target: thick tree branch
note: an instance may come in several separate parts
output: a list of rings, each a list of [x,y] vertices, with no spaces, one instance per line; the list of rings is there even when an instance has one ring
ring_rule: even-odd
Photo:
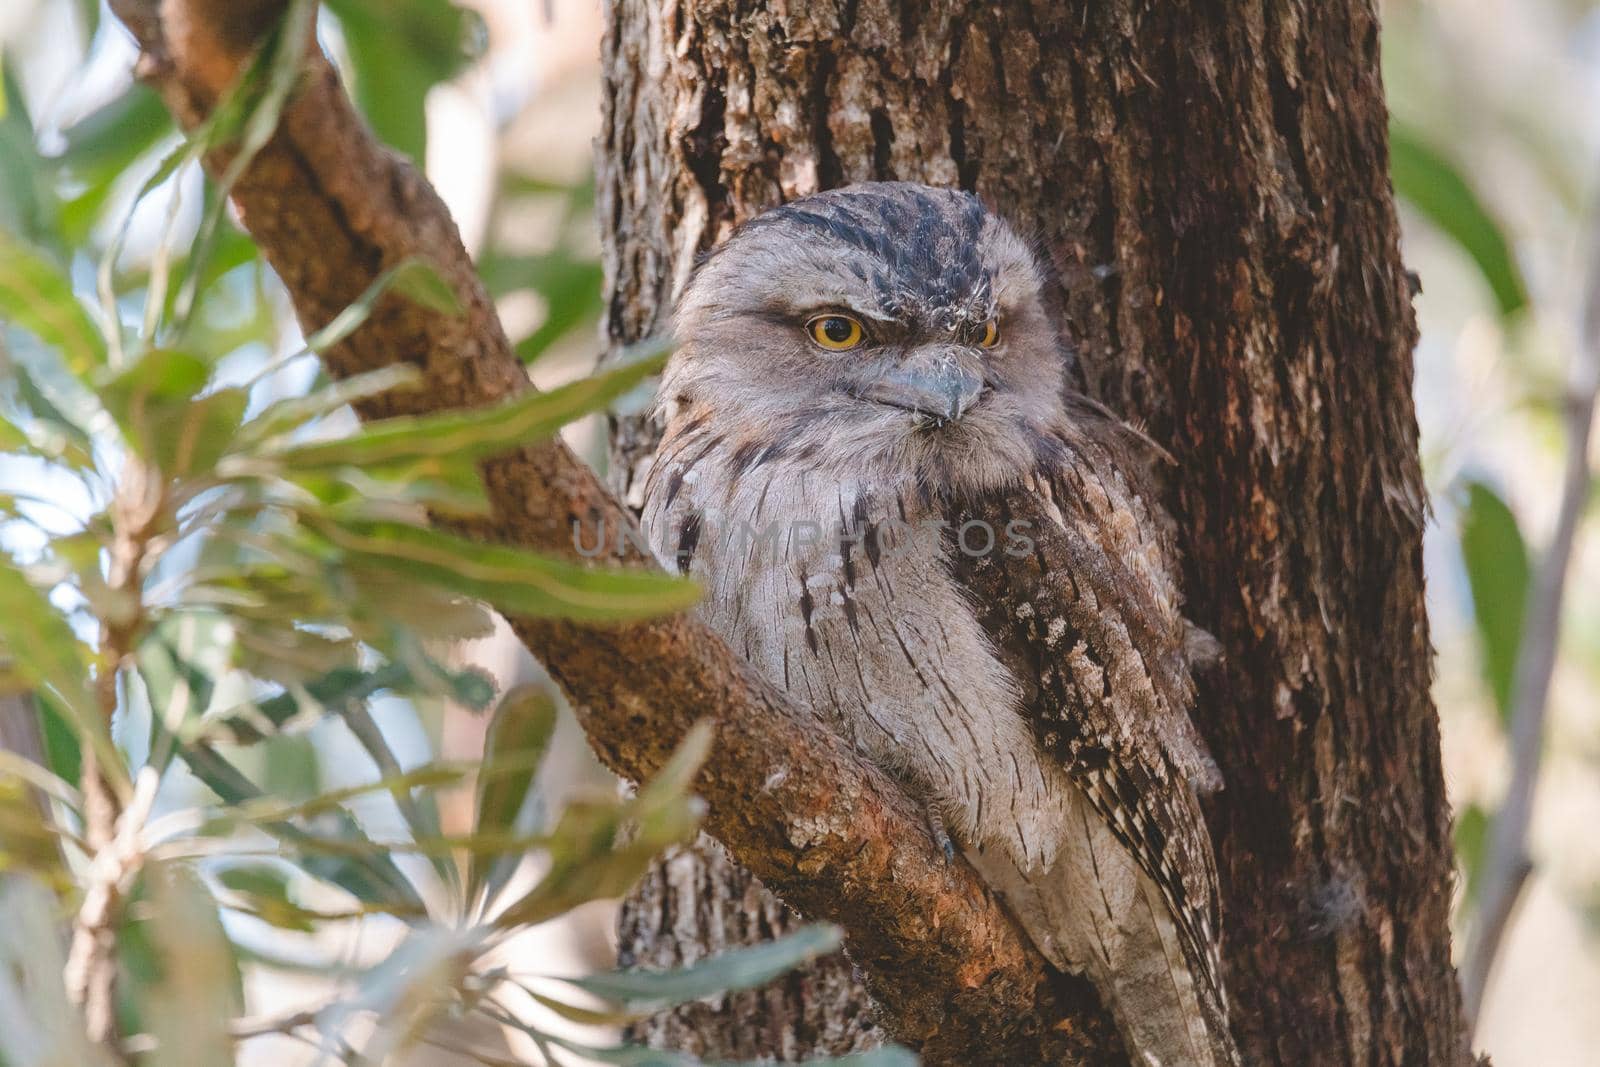
[[[891,1033],[935,1062],[1118,1062],[1121,1046],[1087,983],[1054,974],[964,863],[946,864],[916,807],[889,780],[861,761],[816,718],[757,677],[716,637],[690,618],[676,617],[619,628],[599,628],[549,620],[513,619],[513,627],[569,694],[596,751],[609,767],[634,781],[652,775],[694,720],[709,716],[717,725],[717,745],[696,787],[709,803],[708,829],[743,863],[801,913],[841,924]],[[306,331],[325,325],[384,269],[416,254],[431,260],[467,308],[459,319],[440,316],[398,299],[384,300],[364,328],[324,357],[330,373],[343,377],[404,359],[424,371],[425,388],[364,403],[359,412],[366,419],[492,404],[530,387],[442,202],[410,164],[378,143],[358,118],[328,61],[312,49],[301,84],[270,143],[256,156],[232,192],[242,219],[285,284]],[[119,0],[112,5],[142,45],[141,71],[187,128],[201,120],[237,72],[262,23],[262,4],[225,4],[192,0]],[[531,446],[484,464],[494,516],[469,528],[473,536],[571,554],[574,524],[617,528],[632,521],[584,464],[557,441]]]

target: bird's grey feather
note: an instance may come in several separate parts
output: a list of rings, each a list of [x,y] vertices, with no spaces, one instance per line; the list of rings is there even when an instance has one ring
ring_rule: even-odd
[[[666,432],[647,484],[645,524],[660,555],[705,583],[701,615],[762,672],[822,712],[841,734],[923,800],[1056,966],[1087,973],[1105,997],[1138,1061],[1148,1064],[1234,1064],[1218,950],[1221,934],[1216,869],[1197,794],[1220,784],[1189,715],[1195,696],[1190,660],[1197,630],[1181,616],[1171,526],[1143,481],[1140,437],[1063,385],[1064,358],[1030,249],[970,195],[890,182],[821,194],[758,217],[704,263],[679,302],[679,343],[660,393]],[[880,400],[923,362],[953,381],[982,376],[982,395],[937,417]],[[807,318],[832,311],[860,319],[871,341],[849,351],[826,351],[806,336]],[[998,322],[1001,342],[985,349],[975,340],[986,322]]]

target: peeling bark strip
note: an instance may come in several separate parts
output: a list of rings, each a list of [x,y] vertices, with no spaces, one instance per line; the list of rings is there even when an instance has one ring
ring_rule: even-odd
[[[1116,1034],[1086,982],[1054,974],[964,863],[948,864],[918,811],[892,783],[846,749],[809,713],[763,682],[705,627],[682,617],[611,629],[517,618],[512,625],[567,691],[597,753],[612,770],[636,780],[651,776],[696,719],[712,717],[717,741],[695,788],[709,803],[708,829],[746,866],[803,913],[843,925],[863,978],[892,1037],[923,1050],[930,1063],[1120,1062]],[[415,168],[377,142],[361,122],[327,61],[314,49],[277,132],[247,168],[232,194],[241,217],[280,277],[308,334],[356,299],[382,270],[417,254],[430,260],[467,309],[462,317],[443,317],[397,297],[382,299],[367,323],[324,355],[329,372],[340,378],[404,360],[422,369],[423,388],[365,401],[358,412],[365,419],[492,404],[530,387],[443,205]],[[247,45],[271,19],[272,0],[113,0],[113,8],[141,45],[140,71],[186,128],[199,123],[238,70]],[[601,523],[616,531],[632,521],[589,470],[557,440],[529,446],[483,465],[493,517],[455,527],[469,535],[576,557],[574,522],[588,544]],[[214,175],[229,161],[219,152],[205,162]]]
[[[1114,408],[1143,423],[1180,461],[1171,503],[1187,542],[1189,613],[1218,636],[1228,655],[1196,715],[1228,784],[1209,809],[1223,879],[1227,981],[1246,1059],[1265,1064],[1464,1064],[1470,1061],[1448,938],[1451,849],[1422,593],[1421,531],[1425,507],[1411,395],[1413,323],[1391,198],[1375,13],[1367,0],[1256,0],[1234,5],[873,0],[612,0],[604,43],[606,106],[599,179],[611,341],[629,342],[659,329],[696,255],[763,208],[822,187],[869,179],[901,178],[972,188],[1040,241],[1060,278],[1060,303],[1088,385]],[[635,956],[665,962],[762,929],[773,909],[740,874],[679,857],[645,887],[624,924]],[[806,990],[737,1002],[714,1034],[708,1010],[692,1015],[699,1049],[737,1056],[753,1005],[779,1011],[763,1020],[772,1053],[840,1046],[858,1002],[837,994],[843,963],[818,973],[843,1007],[818,1028],[819,1003]],[[648,425],[618,426],[616,467],[630,488],[654,444]],[[658,1040],[682,1038],[684,1023],[655,1023]]]

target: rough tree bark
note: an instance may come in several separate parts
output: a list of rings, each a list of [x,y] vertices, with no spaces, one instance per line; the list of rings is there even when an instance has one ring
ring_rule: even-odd
[[[598,163],[611,342],[629,342],[658,331],[696,256],[764,207],[825,187],[886,177],[968,187],[1036,236],[1058,275],[1063,319],[1090,389],[1169,448],[1179,462],[1170,502],[1187,537],[1189,612],[1223,641],[1228,665],[1203,696],[1198,719],[1228,782],[1209,810],[1223,880],[1228,984],[1247,1062],[1266,1064],[1466,1064],[1470,1059],[1447,929],[1452,863],[1423,598],[1421,540],[1425,509],[1411,391],[1415,330],[1389,183],[1376,14],[1369,0],[1259,0],[1236,5],[858,0],[615,0],[607,7],[605,124]],[[877,1040],[846,962],[837,958],[779,986],[651,1021],[646,1036],[715,1057],[838,1051]],[[785,913],[746,873],[716,854],[686,852],[663,863],[628,904],[622,928],[628,958],[663,964],[771,933]],[[614,473],[625,500],[636,495],[654,435],[635,421],[617,426]]]
[[[886,1030],[938,1063],[1051,1063],[1119,1061],[1118,1039],[1087,981],[1054,973],[965,863],[948,863],[919,812],[899,788],[824,728],[817,716],[756,675],[704,626],[683,614],[618,627],[514,616],[508,621],[568,694],[597,755],[613,771],[636,782],[654,776],[694,722],[710,721],[715,743],[693,786],[708,804],[706,828],[743,864],[808,916],[840,924]],[[308,32],[303,68],[271,138],[244,166],[230,193],[240,218],[276,271],[307,334],[322,327],[360,296],[382,271],[417,255],[428,259],[461,301],[462,315],[441,314],[391,294],[350,337],[322,353],[328,372],[341,378],[402,361],[420,370],[422,386],[361,401],[358,415],[375,419],[496,404],[531,388],[444,206],[416,169],[372,137]],[[112,0],[113,10],[134,35],[141,51],[137,69],[187,130],[205,120],[287,0]],[[481,464],[491,513],[451,525],[470,537],[521,544],[577,560],[576,545],[631,524],[626,512],[558,438],[512,449]],[[223,145],[203,160],[211,174],[229,172],[235,150]]]

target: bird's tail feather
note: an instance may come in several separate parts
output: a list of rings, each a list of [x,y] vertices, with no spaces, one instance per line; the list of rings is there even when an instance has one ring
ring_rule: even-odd
[[[1159,890],[1093,812],[1085,809],[1077,819],[1076,832],[1065,833],[1050,868],[1024,871],[991,850],[973,861],[1004,897],[1045,956],[1059,969],[1087,974],[1110,1008],[1137,1067],[1233,1067],[1238,1061],[1219,994],[1199,985]]]

